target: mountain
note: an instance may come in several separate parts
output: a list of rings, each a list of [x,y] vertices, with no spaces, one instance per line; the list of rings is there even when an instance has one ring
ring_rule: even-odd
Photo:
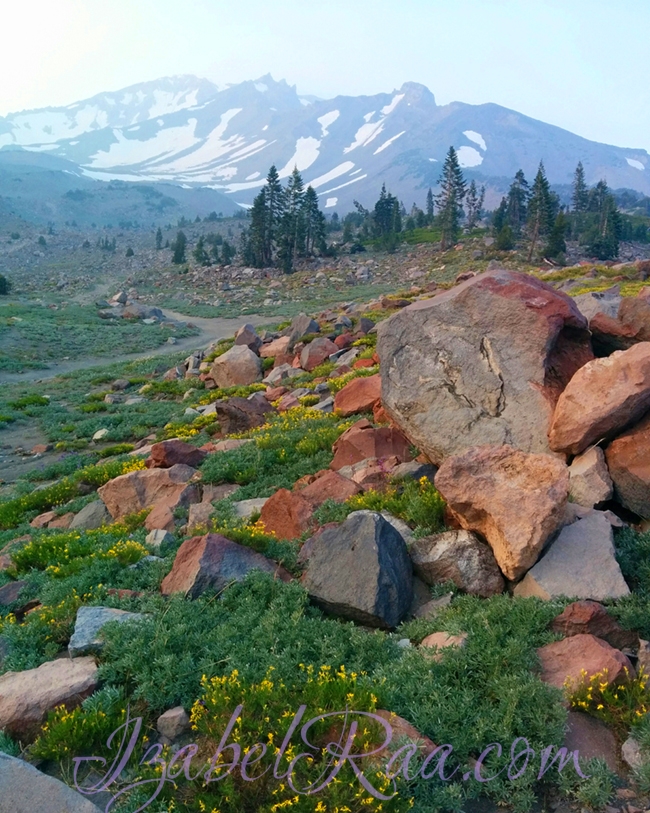
[[[184,75],[136,85],[114,93],[104,93],[69,106],[16,113],[0,119],[0,156],[19,147],[69,161],[86,179],[175,184],[190,190],[201,187],[217,191],[234,204],[249,206],[273,163],[284,178],[297,166],[306,181],[315,187],[325,209],[349,211],[355,198],[366,205],[374,203],[382,182],[409,207],[414,201],[423,206],[427,188],[436,185],[448,146],[454,145],[467,175],[488,185],[487,204],[494,204],[520,167],[530,180],[543,158],[551,184],[569,184],[577,162],[582,160],[589,184],[605,178],[612,188],[628,188],[650,195],[650,156],[645,150],[621,148],[597,143],[494,104],[472,105],[456,102],[440,107],[427,87],[410,81],[396,91],[369,96],[340,96],[330,100],[298,95],[295,88],[268,75],[256,80],[221,88],[204,79]]]

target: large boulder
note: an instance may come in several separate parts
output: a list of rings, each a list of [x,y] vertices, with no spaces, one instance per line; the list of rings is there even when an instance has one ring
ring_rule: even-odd
[[[73,519],[69,527],[70,530],[91,530],[100,528],[102,526],[111,522],[111,516],[106,506],[102,500],[96,500],[87,504]]]
[[[604,606],[596,601],[586,600],[580,600],[567,605],[563,612],[554,619],[551,625],[553,631],[567,637],[582,634],[591,634],[605,641],[615,648],[635,647],[639,646],[639,637],[637,633],[625,629],[609,614]]]
[[[596,674],[600,674],[602,681],[608,684],[618,684],[626,682],[637,675],[628,657],[604,641],[590,634],[579,634],[546,645],[537,650],[542,671],[541,680],[561,689],[567,680],[574,685],[578,685]]]
[[[141,620],[144,616],[139,613],[133,613],[114,608],[97,606],[81,606],[77,612],[74,631],[68,645],[68,653],[73,657],[99,651],[104,646],[100,633],[101,629],[108,623],[114,621],[121,623]]]
[[[413,579],[412,566],[403,537],[379,514],[368,510],[351,513],[340,526],[324,530],[314,538],[307,569],[303,578],[303,584],[316,604],[333,614],[371,626],[385,628],[395,628],[409,611],[413,595]]]
[[[490,548],[473,533],[466,531],[448,531],[443,533],[422,537],[413,544],[409,551],[414,567],[415,573],[425,582],[430,585],[453,581],[458,588],[468,593],[486,597],[503,592],[505,582]]]
[[[381,376],[377,374],[372,376],[353,379],[336,394],[334,400],[334,410],[343,416],[347,416],[362,412],[372,412],[375,405],[381,401]]]
[[[200,501],[198,485],[189,482],[195,474],[195,470],[189,466],[178,464],[168,469],[155,469],[137,470],[117,477],[98,489],[98,493],[114,519],[152,507],[156,504],[163,503],[170,509]]]
[[[280,337],[268,343],[262,345],[259,351],[260,358],[274,358],[286,355],[289,351],[291,340],[289,336],[284,337]]]
[[[564,527],[557,538],[550,546],[545,554],[529,571],[515,589],[515,595],[534,596],[547,600],[562,596],[566,596],[597,601],[620,598],[629,594],[629,589],[624,579],[615,556],[612,526],[602,512],[593,511],[584,518]]]
[[[313,318],[303,313],[299,313],[292,321],[291,325],[285,332],[289,338],[291,346],[306,336],[312,334],[320,332],[320,328],[317,322]]]
[[[583,453],[575,458],[569,468],[570,484],[570,499],[575,503],[590,508],[599,503],[609,500],[613,494],[613,483],[608,471],[603,450],[596,446],[588,449]]]
[[[261,509],[260,522],[268,533],[274,533],[279,539],[286,540],[296,539],[309,528],[313,512],[312,504],[299,492],[293,492],[286,489],[280,489],[266,501]]]
[[[618,317],[620,321],[634,331],[637,341],[650,342],[650,302],[644,297],[639,296],[637,297],[626,297],[622,299],[618,313]]]
[[[45,663],[37,668],[18,672],[7,672],[0,677],[0,729],[21,740],[27,740],[37,733],[48,712],[60,705],[65,705],[68,710],[78,705],[98,687],[97,667],[92,656],[73,659],[61,659]]]
[[[409,462],[412,458],[409,441],[400,430],[390,427],[375,428],[368,420],[362,419],[354,424],[340,436],[333,446],[334,458],[330,466],[334,470],[353,465],[369,458],[376,458],[397,457],[400,462]]]
[[[274,410],[264,397],[254,400],[242,397],[232,397],[226,400],[216,401],[214,405],[221,432],[225,435],[241,433],[253,428],[261,426],[265,423],[267,414]]]
[[[262,570],[286,581],[291,578],[283,568],[250,548],[238,544],[218,534],[209,534],[202,536],[190,538],[183,543],[177,552],[172,569],[162,582],[161,591],[164,596],[180,592],[191,598],[195,598],[208,589],[219,592],[235,581],[241,581],[251,570]]]
[[[615,436],[641,418],[650,408],[650,342],[642,342],[624,351],[618,351],[607,357],[596,359],[586,364],[578,370],[558,399],[549,432],[549,441],[552,449],[574,455],[579,454],[592,444]]]
[[[170,439],[152,445],[151,449],[151,453],[146,463],[148,468],[170,468],[175,465],[181,464],[195,468],[199,467],[207,455],[206,452],[181,440],[175,439]]]
[[[311,371],[324,362],[328,360],[329,356],[338,352],[339,348],[330,340],[324,337],[315,339],[304,347],[300,356],[300,367],[304,370]]]
[[[470,449],[463,454],[447,459],[436,474],[435,485],[447,502],[449,509],[462,528],[480,533],[490,545],[501,570],[508,579],[516,580],[534,564],[547,541],[563,524],[568,494],[569,479],[567,466],[556,458],[542,454],[528,454],[509,446],[482,446]]]
[[[574,296],[573,298],[580,311],[586,318],[589,322],[598,314],[602,314],[613,319],[617,318],[619,309],[622,299],[620,292],[620,285],[617,284],[606,290],[595,292],[589,292]]]
[[[378,353],[381,361],[382,397],[385,410],[413,442],[435,464],[478,444],[511,445],[532,454],[550,452],[546,432],[559,394],[577,370],[593,357],[586,320],[569,297],[531,276],[500,269],[469,280],[433,298],[411,304],[378,326]]]
[[[234,343],[237,346],[242,345],[248,347],[252,352],[257,352],[263,342],[251,324],[245,324],[236,331]]]
[[[650,519],[650,416],[647,416],[635,426],[615,439],[607,448],[605,453],[610,475],[614,483],[617,499],[627,508],[644,518]]]
[[[0,752],[0,813],[100,813],[100,809],[86,798],[59,780],[43,773],[27,762]]]
[[[262,363],[259,357],[245,345],[234,345],[231,349],[215,359],[208,375],[215,383],[217,387],[223,388],[235,386],[246,386],[262,380]]]

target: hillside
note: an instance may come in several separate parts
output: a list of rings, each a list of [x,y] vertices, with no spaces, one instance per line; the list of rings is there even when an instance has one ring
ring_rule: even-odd
[[[339,96],[328,101],[298,95],[295,88],[266,76],[221,89],[205,80],[189,76],[168,78],[102,94],[66,107],[21,112],[0,119],[0,153],[18,147],[67,160],[86,178],[172,184],[215,189],[236,204],[249,206],[272,163],[285,179],[296,165],[317,191],[326,210],[349,211],[355,198],[369,206],[383,181],[409,207],[414,200],[422,207],[427,188],[436,185],[448,146],[455,146],[467,175],[488,184],[487,205],[494,205],[516,171],[521,168],[530,178],[543,158],[551,184],[568,184],[577,163],[582,160],[590,185],[605,177],[611,187],[650,193],[650,157],[645,150],[625,149],[593,142],[495,104],[471,105],[456,102],[439,107],[432,93],[424,86],[410,81],[394,92],[360,97]]]

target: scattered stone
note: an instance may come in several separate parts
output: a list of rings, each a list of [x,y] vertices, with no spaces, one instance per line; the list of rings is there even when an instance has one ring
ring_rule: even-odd
[[[587,363],[575,374],[558,400],[549,432],[549,441],[552,449],[572,454],[579,454],[592,444],[613,437],[638,420],[650,407],[650,342],[642,342],[625,351],[618,351],[605,358],[599,358]]]
[[[214,514],[215,510],[211,503],[203,501],[190,506],[189,511],[188,524],[187,522],[188,533],[194,533],[196,529],[207,528],[211,518]]]
[[[328,360],[329,356],[337,352],[339,348],[329,339],[322,337],[314,340],[305,346],[302,351],[300,357],[300,365],[302,369],[310,372],[324,362]]]
[[[247,386],[262,379],[262,363],[259,357],[245,345],[235,345],[225,353],[215,359],[208,375],[215,383],[217,387]]]
[[[210,503],[225,499],[235,493],[241,486],[234,484],[227,483],[225,484],[217,485],[205,484],[202,489],[203,493],[203,502],[210,502]]]
[[[569,478],[567,466],[558,459],[545,454],[528,454],[509,446],[483,446],[470,449],[463,454],[446,459],[436,475],[435,485],[447,502],[448,509],[464,529],[478,532],[487,540],[504,575],[511,580],[517,579],[534,564],[547,541],[563,524],[568,493]]]
[[[64,530],[69,528],[75,516],[73,512],[68,512],[64,514],[59,516],[54,519],[50,521],[47,525],[48,529],[62,529]]]
[[[0,607],[7,607],[18,601],[19,595],[22,589],[27,586],[27,582],[21,580],[19,581],[13,581],[0,586]]]
[[[561,596],[566,596],[597,601],[623,597],[630,593],[615,556],[612,526],[600,512],[594,511],[581,520],[564,527],[541,559],[529,571],[515,589],[515,594],[521,596],[535,596],[547,600]]]
[[[55,511],[47,511],[37,516],[29,523],[31,527],[38,529],[47,527],[50,522],[56,519],[57,515]]]
[[[306,571],[303,578],[303,584],[314,601],[328,612],[375,627],[395,628],[409,611],[413,594],[413,580],[412,567],[404,541],[398,532],[377,512],[352,512],[340,526],[323,531],[315,537]]]
[[[147,516],[145,522],[145,528],[149,531],[155,530],[172,533],[176,530],[176,522],[172,508],[163,501],[154,505],[151,511]]]
[[[190,717],[182,706],[178,706],[168,710],[158,717],[157,722],[157,728],[158,732],[172,742],[191,729]]]
[[[235,334],[235,338],[234,342],[235,346],[242,345],[248,347],[251,351],[256,353],[262,345],[262,341],[256,332],[254,327],[249,324],[244,324]]]
[[[104,428],[95,432],[92,437],[92,441],[97,441],[102,440],[108,436],[110,430]]]
[[[291,342],[291,338],[287,336],[276,339],[269,343],[262,345],[259,352],[260,358],[274,358],[278,356],[288,354]]]
[[[195,474],[194,468],[181,464],[177,464],[168,469],[153,469],[137,470],[117,477],[98,489],[98,493],[113,518],[118,519],[128,514],[135,513],[161,503],[171,510],[180,505],[185,506],[201,501],[197,484],[189,482]]]
[[[429,601],[417,608],[413,614],[415,618],[430,618],[437,614],[442,609],[450,605],[453,597],[453,593],[449,593],[444,596]]]
[[[165,530],[155,529],[149,532],[145,540],[146,545],[152,549],[156,554],[160,553],[163,546],[174,542],[174,535]]]
[[[152,445],[150,456],[146,463],[147,468],[157,468],[168,469],[175,465],[180,464],[194,468],[198,468],[207,455],[204,451],[185,442],[177,439],[170,439]]]
[[[650,519],[650,416],[647,416],[635,426],[615,439],[607,448],[605,453],[610,475],[614,483],[617,498],[621,504],[645,519]]]
[[[268,498],[254,498],[256,499],[251,499],[236,501],[231,504],[237,517],[241,519],[249,519],[253,514],[261,512]]]
[[[73,659],[60,659],[45,663],[37,668],[16,672],[7,672],[0,676],[0,728],[16,739],[27,740],[37,734],[48,712],[60,705],[65,705],[69,709],[74,708],[97,688],[97,667],[92,656]]]
[[[113,391],[123,391],[127,389],[130,385],[129,380],[125,379],[117,379],[112,382],[110,386]]]
[[[636,297],[624,297],[621,302],[618,313],[618,317],[622,323],[633,330],[637,341],[646,342],[650,341],[650,303],[643,297],[638,296]]]
[[[320,328],[317,322],[305,314],[301,313],[293,319],[291,325],[286,332],[290,340],[291,346],[308,335],[320,332]]]
[[[329,499],[341,504],[356,494],[361,493],[362,489],[355,483],[332,470],[324,470],[315,474],[315,479],[299,492],[303,498],[307,500],[314,509]]]
[[[606,290],[595,292],[589,292],[572,297],[581,312],[589,322],[598,314],[603,314],[609,318],[616,319],[622,299],[620,292],[620,286],[618,284]]]
[[[620,649],[637,646],[639,642],[638,634],[630,630],[623,629],[617,621],[609,614],[604,606],[596,601],[586,600],[581,600],[568,605],[561,614],[554,619],[551,625],[552,630],[567,637],[579,634],[591,634],[605,641],[615,648]]]
[[[639,646],[637,654],[639,671],[642,667],[645,674],[650,674],[650,642],[642,639],[639,639]]]
[[[449,531],[418,539],[409,550],[414,566],[415,573],[429,585],[451,581],[466,593],[487,597],[503,592],[505,584],[491,549],[472,532],[464,531]]]
[[[425,653],[433,660],[438,661],[442,659],[445,649],[452,648],[460,648],[464,646],[468,637],[466,633],[459,635],[454,635],[444,632],[436,632],[425,637],[422,641],[420,646],[426,650],[432,649],[434,653]]]
[[[593,357],[586,321],[571,298],[529,275],[499,269],[476,277],[432,298],[418,301],[378,325],[378,353],[381,360],[382,400],[387,413],[432,463],[439,465],[446,458],[479,444],[510,445],[529,453],[550,452],[546,433],[557,397],[575,372]]]
[[[410,445],[407,439],[400,430],[390,427],[375,428],[368,420],[362,419],[356,423],[340,436],[333,446],[334,458],[330,466],[333,470],[338,470],[344,467],[372,458],[385,458],[395,456],[402,462],[411,461]]]
[[[34,455],[41,455],[46,453],[53,448],[51,444],[38,444],[31,448],[31,453]]]
[[[254,442],[253,439],[241,439],[229,438],[231,439],[226,439],[213,444],[214,447],[212,451],[218,452],[229,451],[240,448],[244,445],[248,443]],[[225,484],[232,488],[232,484]]]
[[[272,407],[262,395],[261,399],[253,401],[243,397],[232,397],[227,400],[217,401],[214,404],[221,431],[225,434],[232,434],[244,432],[263,425],[269,412],[272,412]]]
[[[285,381],[303,375],[304,371],[300,369],[294,368],[291,364],[285,363],[277,367],[274,367],[267,376],[263,379],[263,383],[272,386],[276,386]]]
[[[193,537],[185,541],[177,552],[172,569],[162,582],[161,591],[164,596],[181,592],[194,599],[208,589],[219,592],[235,581],[240,581],[252,570],[262,570],[288,582],[292,578],[283,568],[250,548],[238,544],[218,534],[208,534],[204,536]]]
[[[644,765],[645,759],[642,753],[640,744],[633,736],[629,736],[621,746],[621,757],[634,771]]]
[[[361,412],[371,412],[377,402],[381,400],[381,376],[377,374],[372,376],[353,379],[336,394],[334,400],[334,409],[344,417]]]
[[[605,724],[591,716],[579,712],[569,711],[567,717],[567,729],[563,744],[567,751],[577,751],[582,762],[595,758],[603,759],[612,771],[616,772],[618,768],[617,751],[617,744],[615,736]]]
[[[569,495],[573,502],[590,508],[599,503],[609,500],[613,494],[613,484],[609,474],[603,450],[598,445],[590,448],[574,459],[569,469]]]
[[[100,813],[100,808],[61,781],[43,773],[27,762],[4,753],[0,752],[0,786],[2,790],[0,797],[0,813],[74,813]]]
[[[430,463],[423,463],[416,461],[407,462],[399,464],[392,472],[393,479],[406,479],[421,480],[423,477],[433,482],[438,469]]]
[[[139,613],[133,613],[113,608],[97,606],[80,606],[77,613],[74,632],[68,644],[68,652],[72,658],[101,650],[103,641],[99,633],[107,623],[115,621],[119,623],[141,620],[144,616]]]
[[[298,538],[309,528],[312,519],[313,509],[309,501],[300,492],[292,492],[286,489],[280,489],[266,501],[261,511],[260,522],[268,533],[274,533],[280,540],[290,540]]]
[[[405,719],[392,712],[380,709],[376,709],[373,714],[381,718],[387,722],[390,727],[390,735],[387,739],[389,743],[393,745],[393,752],[396,744],[408,739],[408,744],[413,744],[417,745],[417,751],[421,756],[425,757],[432,753],[436,749],[436,745],[427,737],[423,735]],[[379,752],[377,756],[384,759],[392,755],[389,744],[386,748]]]
[[[558,688],[563,688],[567,679],[575,686],[580,684],[596,674],[602,674],[602,682],[609,684],[626,682],[637,675],[628,658],[620,651],[612,647],[606,642],[590,634],[579,634],[547,645],[537,650],[542,670],[541,680]],[[582,674],[583,669],[586,675]]]
[[[637,342],[635,330],[631,327],[622,323],[619,319],[612,318],[602,313],[597,313],[590,321],[589,325],[592,336],[592,345],[597,356],[607,356],[618,350],[627,350]]]

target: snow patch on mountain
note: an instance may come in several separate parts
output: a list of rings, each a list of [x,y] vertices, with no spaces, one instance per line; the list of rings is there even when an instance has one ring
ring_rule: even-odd
[[[295,167],[301,172],[308,168],[318,159],[321,141],[313,137],[299,137],[296,143],[295,152],[278,174],[281,179],[289,176]]]
[[[254,84],[255,89],[262,93],[264,93],[268,92],[269,88],[267,84],[260,82]]]
[[[326,198],[325,208],[329,208],[333,207],[337,205],[338,199],[337,197]]]
[[[310,181],[309,184],[315,189],[330,182],[335,179],[345,174],[355,166],[354,162],[347,161],[340,164],[328,172]]]
[[[249,181],[254,180],[260,177],[261,173],[258,171],[248,175],[244,180]]]
[[[645,165],[640,161],[636,160],[637,159],[626,158],[627,163],[632,167],[639,170],[643,170],[645,169]]]
[[[154,90],[153,96],[154,100],[153,105],[149,108],[148,115],[151,119],[197,105],[198,88],[190,92],[185,91],[177,93],[161,90]]]
[[[95,168],[106,168],[152,162],[171,155],[181,149],[197,144],[199,140],[194,135],[198,119],[191,118],[186,125],[159,130],[154,137],[144,141],[128,138],[118,129],[112,130],[115,141],[107,150],[100,150],[91,157],[91,166]]]
[[[471,141],[479,145],[483,151],[487,151],[487,145],[481,134],[471,130],[463,131],[463,135]]]
[[[356,182],[364,179],[367,177],[367,173],[366,173],[344,183],[324,191],[319,195],[325,195],[335,191],[339,190],[348,186]]]
[[[329,133],[328,128],[339,118],[340,114],[340,110],[334,110],[330,112],[321,116],[317,119],[318,122],[321,126],[322,133],[322,137],[326,137]]]
[[[462,168],[466,168],[478,166],[483,163],[483,156],[474,147],[463,146],[457,149],[457,155],[459,164]]]
[[[374,115],[375,115],[376,111],[371,111],[363,116],[364,120],[366,123],[370,122]]]
[[[389,146],[407,131],[402,131],[386,141],[379,147],[375,150],[374,155],[380,153]]]
[[[388,115],[396,108],[399,103],[405,96],[405,94],[399,94],[394,96],[390,103],[382,108],[381,111],[384,116]]]

